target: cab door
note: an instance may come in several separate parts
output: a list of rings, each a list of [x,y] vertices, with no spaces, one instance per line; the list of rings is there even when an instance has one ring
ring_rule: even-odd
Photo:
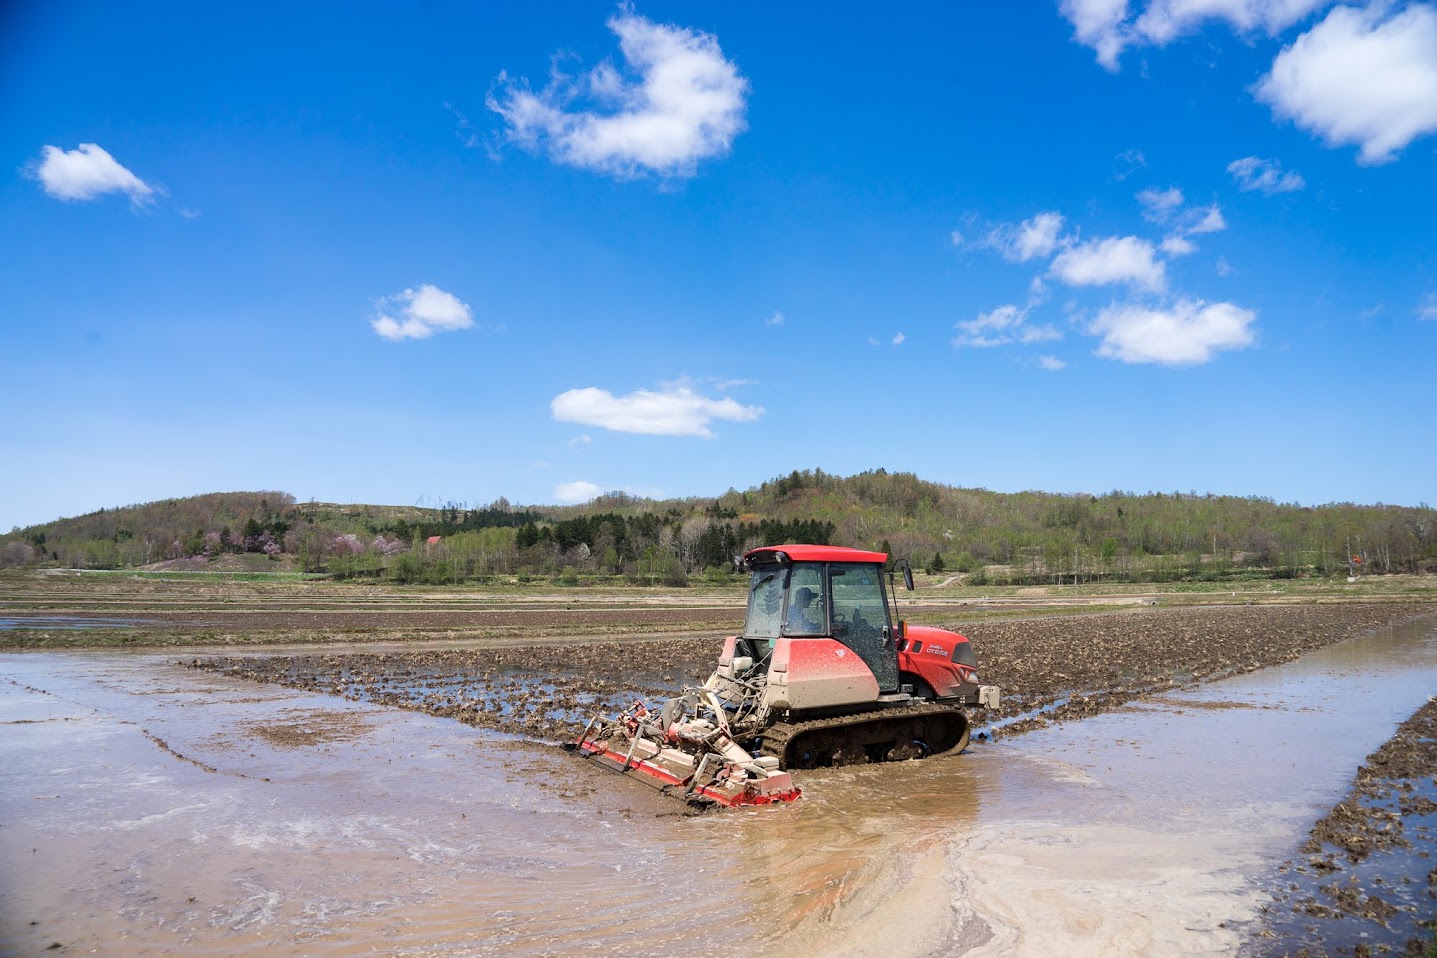
[[[882,693],[896,692],[899,685],[898,659],[879,566],[860,564],[831,564],[829,568],[830,628],[832,637],[855,652],[873,672]]]

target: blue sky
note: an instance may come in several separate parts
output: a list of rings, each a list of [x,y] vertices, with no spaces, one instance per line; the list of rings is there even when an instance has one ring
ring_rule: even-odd
[[[1307,0],[1066,0],[1062,2],[927,4],[883,12],[867,5],[436,3],[417,5],[10,3],[0,14],[0,282],[7,294],[3,343],[7,413],[0,422],[0,529],[135,502],[229,489],[283,489],[306,501],[571,503],[608,489],[661,497],[715,494],[809,467],[846,475],[880,466],[944,483],[1014,492],[1200,491],[1297,502],[1415,503],[1433,500],[1437,262],[1437,4],[1397,2],[1350,6]]]

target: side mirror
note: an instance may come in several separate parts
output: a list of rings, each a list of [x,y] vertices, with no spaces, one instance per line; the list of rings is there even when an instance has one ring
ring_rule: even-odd
[[[911,567],[905,563],[903,570],[903,575],[905,586],[908,591],[914,591],[914,581]]]

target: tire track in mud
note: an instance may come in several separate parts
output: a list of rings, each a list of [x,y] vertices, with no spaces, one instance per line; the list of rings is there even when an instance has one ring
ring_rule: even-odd
[[[169,754],[178,760],[195,766],[208,773],[214,774],[218,773],[219,769],[196,759],[183,755],[168,744],[166,740],[151,732],[147,729],[141,728],[141,733],[161,750]],[[241,774],[239,777],[248,777]]]

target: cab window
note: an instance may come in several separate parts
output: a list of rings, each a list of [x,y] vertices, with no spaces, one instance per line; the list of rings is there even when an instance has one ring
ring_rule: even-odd
[[[748,607],[744,631],[744,636],[759,638],[775,638],[779,636],[782,623],[784,570],[777,564],[756,566],[751,572]]]
[[[886,603],[879,569],[875,566],[836,566],[831,567],[833,619],[836,637],[850,637],[860,639],[880,637],[889,624]]]
[[[828,635],[826,592],[822,565],[810,563],[796,563],[790,568],[787,592],[788,601],[784,622],[783,635],[804,636]]]

